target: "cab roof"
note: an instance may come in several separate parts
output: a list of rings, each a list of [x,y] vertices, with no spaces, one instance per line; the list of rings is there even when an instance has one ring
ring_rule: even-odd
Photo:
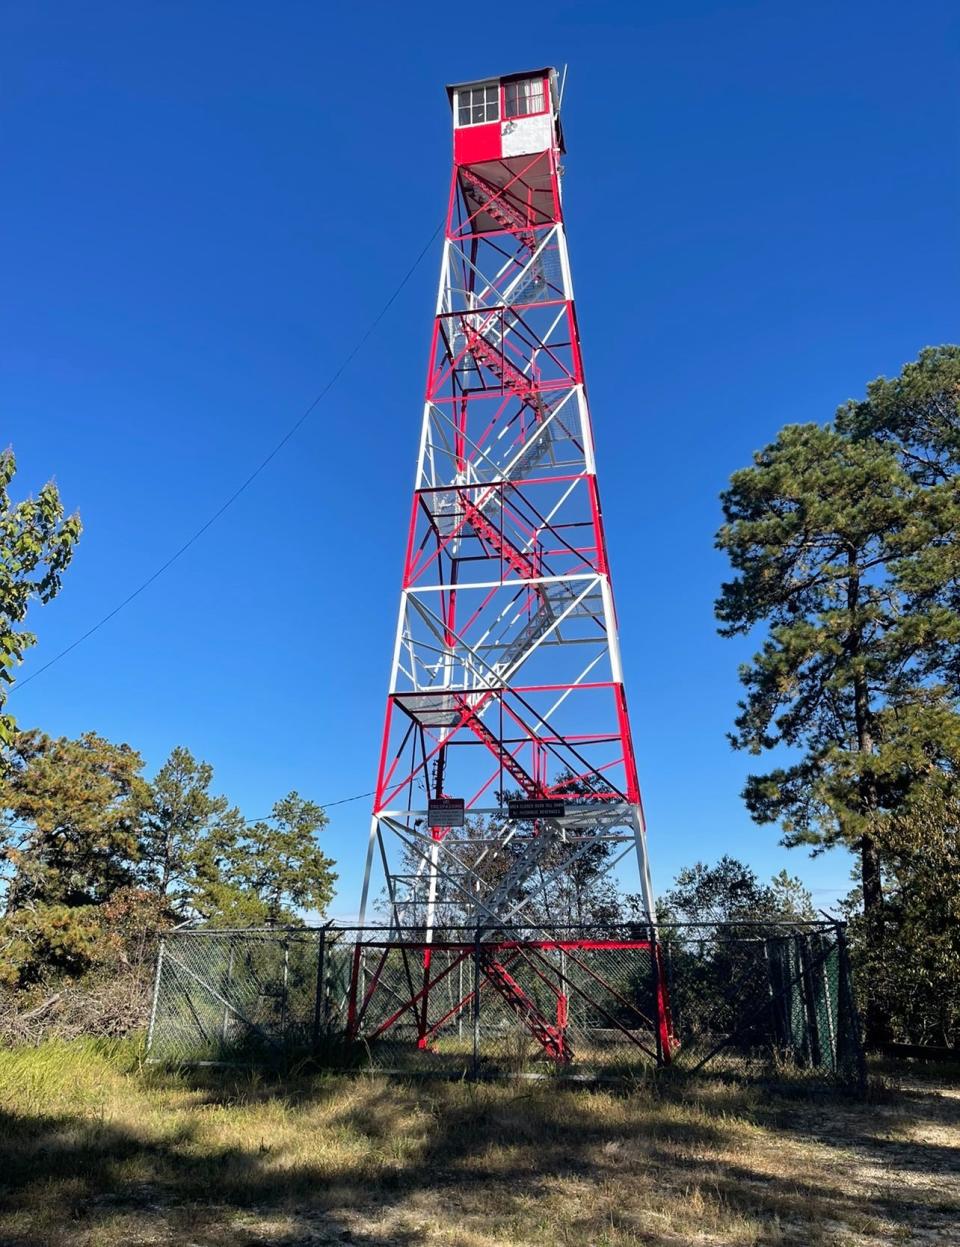
[[[475,78],[467,81],[446,85],[446,91],[452,108],[454,93],[457,89],[495,82],[504,82],[513,80],[549,76],[551,83],[551,91],[555,108],[557,104],[555,84],[557,75],[555,67],[549,66],[504,74]]]

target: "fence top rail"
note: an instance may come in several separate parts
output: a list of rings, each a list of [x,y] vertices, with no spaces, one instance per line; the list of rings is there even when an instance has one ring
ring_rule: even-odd
[[[593,924],[492,924],[445,926],[436,926],[429,937],[424,926],[412,926],[401,934],[390,924],[368,924],[362,927],[326,925],[225,927],[203,925],[178,927],[164,933],[164,938],[217,937],[262,937],[312,940],[322,935],[338,938],[353,936],[360,942],[380,943],[386,940],[399,943],[448,942],[473,942],[495,933],[501,933],[500,938],[524,938],[523,932],[531,933],[530,939],[543,939],[545,931],[558,939],[593,939],[638,941],[648,938],[652,928],[662,939],[666,934],[702,931],[725,933],[747,931],[759,933],[822,933],[844,930],[846,922],[832,918],[806,919],[742,919],[722,920],[706,918],[699,920],[673,921],[653,923],[633,922]]]

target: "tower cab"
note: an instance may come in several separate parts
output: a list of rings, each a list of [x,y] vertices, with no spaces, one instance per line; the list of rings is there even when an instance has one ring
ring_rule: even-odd
[[[562,151],[563,143],[559,117],[558,71],[550,67],[508,75],[503,77],[450,85],[447,89],[453,113],[454,135],[454,160],[457,166],[478,164],[544,152],[555,147]]]

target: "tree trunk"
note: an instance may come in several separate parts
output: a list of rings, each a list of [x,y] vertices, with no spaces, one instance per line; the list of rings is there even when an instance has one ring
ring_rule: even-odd
[[[864,911],[866,915],[880,908],[883,901],[880,862],[875,842],[872,836],[864,835],[860,842],[861,868],[861,877]]]
[[[867,829],[859,838],[862,894],[869,961],[879,961],[883,955],[883,897],[880,859],[874,836]],[[859,812],[869,827],[878,809],[879,801],[875,783],[863,773],[864,763],[874,751],[872,731],[872,712],[866,678],[855,665],[853,675],[854,711],[858,751],[861,756],[861,776],[859,782]],[[850,626],[847,643],[848,658],[855,664],[861,652],[862,633],[857,614],[859,603],[860,577],[856,550],[851,547],[848,551],[847,607],[850,613]],[[881,1001],[868,985],[864,1013],[865,1039],[868,1046],[877,1047],[890,1039],[889,1019]]]

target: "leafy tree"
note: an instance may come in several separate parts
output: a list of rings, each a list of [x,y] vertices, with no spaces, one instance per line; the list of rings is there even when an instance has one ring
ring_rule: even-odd
[[[36,641],[34,634],[20,627],[26,618],[31,601],[35,598],[46,604],[60,591],[62,574],[69,564],[81,532],[80,518],[75,514],[65,518],[58,490],[52,482],[44,485],[37,496],[15,504],[10,500],[9,489],[16,473],[16,461],[11,449],[0,452],[0,744],[10,743],[15,729],[13,717],[1,712],[7,697],[7,687],[14,682],[14,670],[22,661],[25,653]]]
[[[24,985],[62,974],[77,976],[99,965],[142,964],[149,939],[174,919],[199,918],[224,926],[297,921],[297,909],[324,910],[333,893],[333,864],[319,849],[315,836],[327,822],[322,808],[293,792],[275,805],[273,818],[248,825],[225,798],[211,795],[212,770],[183,747],[176,748],[150,784],[141,777],[142,762],[137,752],[89,732],[77,740],[52,739],[36,731],[16,733],[0,774],[0,823],[5,911],[0,921],[0,983]]]
[[[212,766],[196,759],[185,747],[176,747],[150,784],[141,819],[140,876],[146,887],[163,899],[178,918],[195,918],[225,926],[297,921],[297,909],[323,910],[333,896],[333,864],[318,847],[315,836],[328,822],[322,808],[293,792],[274,805],[272,818],[248,823],[226,797],[211,795]]]
[[[189,916],[191,900],[201,886],[208,888],[217,878],[230,846],[235,844],[243,832],[243,821],[238,809],[230,805],[226,797],[209,793],[214,771],[209,764],[195,759],[188,749],[177,746],[149,785],[148,797],[141,816],[140,847],[140,874],[145,886],[165,901],[180,918]]]
[[[765,884],[749,866],[726,854],[711,866],[699,862],[679,872],[672,887],[661,896],[658,904],[659,936],[667,973],[673,1017],[687,1042],[700,1036],[732,1034],[758,1006],[762,1009],[768,1000],[768,949],[783,942],[783,923],[814,918],[812,898],[801,882],[782,871]],[[631,898],[638,917],[644,917],[641,897]]]
[[[789,876],[785,870],[774,876],[768,884],[762,883],[751,868],[729,855],[723,855],[714,866],[697,863],[678,872],[673,888],[661,895],[657,916],[661,922],[703,923],[772,920],[777,921],[815,918],[811,896],[799,879]]]

